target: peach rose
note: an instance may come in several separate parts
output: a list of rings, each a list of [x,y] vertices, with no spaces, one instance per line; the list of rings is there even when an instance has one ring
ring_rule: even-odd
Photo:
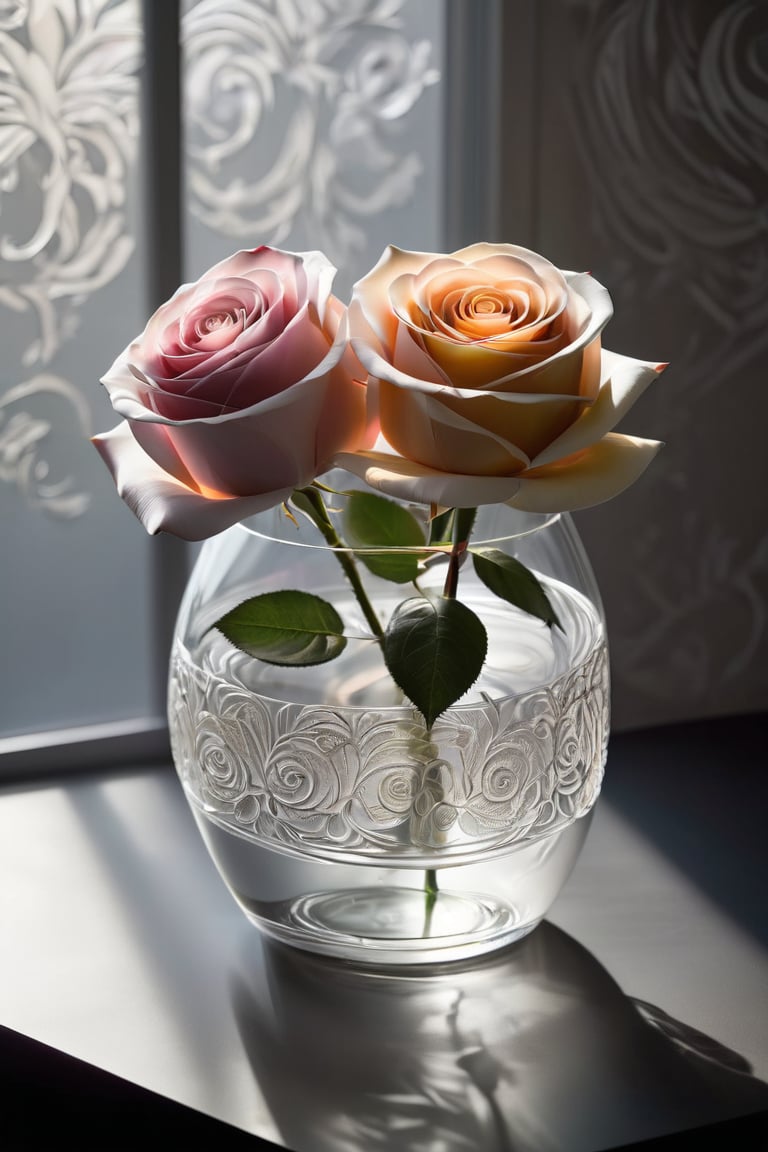
[[[346,309],[330,292],[335,269],[319,251],[296,254],[264,247],[236,253],[210,269],[195,283],[183,285],[150,319],[143,333],[119,356],[102,381],[124,423],[93,439],[123,497],[151,534],[164,530],[191,541],[217,533],[246,516],[276,505],[327,468],[335,453],[370,445],[376,437],[367,417],[366,387],[347,341]]]
[[[609,293],[587,273],[562,272],[539,255],[518,246],[478,243],[447,256],[388,248],[375,268],[355,285],[349,312],[352,346],[369,374],[369,386],[376,394],[384,443],[378,450],[338,454],[336,462],[391,495],[452,507],[501,502],[536,512],[566,511],[596,504],[617,494],[643,472],[661,444],[613,433],[613,428],[663,366],[602,351],[600,333],[613,313]]]

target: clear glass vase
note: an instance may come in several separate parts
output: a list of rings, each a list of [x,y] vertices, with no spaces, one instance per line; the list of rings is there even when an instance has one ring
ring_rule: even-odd
[[[467,562],[461,569],[457,596],[483,619],[490,641],[485,667],[475,685],[428,730],[420,713],[397,689],[336,554],[308,520],[297,526],[280,508],[253,518],[205,542],[190,578],[178,616],[169,677],[169,720],[175,765],[205,843],[226,885],[249,919],[268,935],[302,949],[370,964],[412,964],[467,959],[507,945],[531,931],[546,914],[571,871],[583,843],[603,775],[609,726],[609,670],[603,611],[593,574],[569,515],[530,515],[499,505],[480,508],[471,540],[505,550],[533,570],[545,586],[563,628],[552,628],[491,594]],[[339,659],[311,667],[278,667],[237,651],[212,625],[249,596],[286,589],[306,590],[331,602],[344,620],[348,643]],[[412,589],[377,578],[356,558],[368,596],[383,624]],[[419,579],[421,589],[443,590],[444,557],[435,556]],[[427,508],[408,506],[426,522]]]

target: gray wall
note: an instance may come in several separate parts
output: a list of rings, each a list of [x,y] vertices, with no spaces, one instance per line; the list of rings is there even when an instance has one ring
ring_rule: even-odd
[[[612,648],[615,726],[627,727],[698,716],[763,710],[768,704],[768,455],[766,451],[768,310],[768,5],[758,0],[519,0],[502,6],[503,113],[498,124],[500,175],[500,238],[534,247],[561,267],[590,270],[612,293],[616,312],[603,337],[606,347],[638,357],[670,362],[671,367],[625,419],[621,431],[662,439],[667,445],[640,482],[613,501],[575,517],[603,590]]]

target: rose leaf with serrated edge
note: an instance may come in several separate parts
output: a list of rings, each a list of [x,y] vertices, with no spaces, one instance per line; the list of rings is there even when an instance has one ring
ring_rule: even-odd
[[[384,657],[388,670],[399,687],[422,713],[428,726],[443,712],[458,700],[475,682],[482,668],[487,652],[487,635],[481,620],[461,601],[435,594],[411,598],[401,603],[392,615],[384,639]]]
[[[470,547],[470,551],[477,576],[495,595],[526,612],[540,619],[551,628],[553,624],[562,627],[552,604],[543,586],[534,574],[522,563],[499,549],[483,547]]]
[[[343,494],[347,497],[342,518],[342,530],[345,541],[358,557],[375,576],[397,583],[411,583],[417,576],[420,557],[418,553],[392,552],[367,552],[366,549],[393,548],[419,548],[425,544],[425,534],[417,519],[407,510],[395,502],[376,494],[352,490]]]
[[[245,601],[220,618],[214,626],[236,647],[247,654],[267,663],[283,666],[306,666],[324,663],[337,657],[346,646],[342,619],[331,604],[317,596],[298,590],[283,590],[256,596]]]

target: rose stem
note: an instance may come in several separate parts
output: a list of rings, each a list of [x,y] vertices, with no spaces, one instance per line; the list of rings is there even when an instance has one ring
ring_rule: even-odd
[[[474,522],[477,510],[473,508],[457,508],[452,510],[452,548],[449,557],[448,568],[443,593],[446,598],[455,598],[457,592],[459,572],[462,560],[467,548],[467,544]],[[426,937],[430,935],[434,908],[439,892],[436,869],[426,869],[424,883],[425,901],[425,915],[422,935]],[[432,730],[430,725],[428,732]]]
[[[428,937],[431,931],[433,911],[438,897],[438,889],[436,869],[427,869],[425,872],[424,889],[425,895],[425,909],[424,924],[422,934],[423,937]]]
[[[377,615],[371,604],[361,580],[355,559],[346,549],[344,542],[339,536],[331,520],[324,500],[320,492],[312,487],[307,487],[299,490],[312,506],[314,522],[335,554],[351,585],[362,611],[380,646],[384,638],[384,631]]]
[[[443,593],[446,598],[455,598],[457,592],[459,571],[476,515],[477,510],[473,508],[455,508],[453,512],[452,545]]]

